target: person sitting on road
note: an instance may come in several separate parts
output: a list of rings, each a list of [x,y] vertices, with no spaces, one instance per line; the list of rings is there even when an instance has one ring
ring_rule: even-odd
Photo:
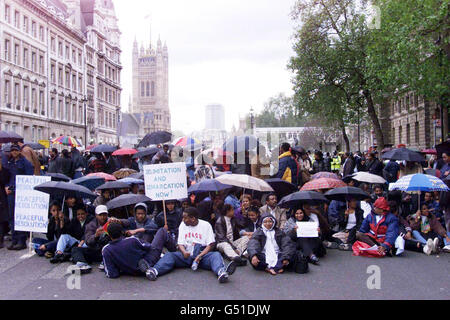
[[[52,263],[58,263],[70,260],[71,253],[66,251],[77,245],[79,247],[87,247],[85,243],[84,236],[85,231],[87,226],[95,217],[88,214],[84,205],[79,205],[74,208],[77,219],[74,219],[70,224],[69,232],[61,235],[58,240],[56,248],[55,256],[49,261]]]
[[[110,242],[110,238],[106,231],[108,220],[108,211],[107,206],[101,205],[95,208],[96,219],[93,219],[86,227],[84,239],[87,247],[73,247],[71,253],[73,262],[75,263],[81,274],[87,273],[91,272],[92,268],[89,263],[102,261],[102,255],[101,251],[104,246]],[[101,263],[100,268],[103,267]]]
[[[223,283],[228,281],[229,276],[233,274],[236,268],[236,263],[232,260],[226,267],[222,257],[219,252],[213,250],[215,243],[215,237],[211,224],[198,218],[198,212],[196,208],[187,208],[183,214],[183,221],[180,225],[178,239],[178,247],[179,251],[166,253],[155,265],[147,270],[146,275],[149,280],[156,280],[158,276],[162,276],[177,267],[190,267],[195,270],[199,267],[206,270],[211,270],[217,275],[219,283]]]
[[[235,214],[234,216],[240,226],[244,226],[246,224],[248,216],[248,209],[250,208],[252,200],[252,196],[248,194],[242,194],[241,198],[241,204],[239,208],[235,210]]]
[[[390,254],[391,249],[394,245],[399,233],[399,228],[398,219],[394,214],[390,213],[390,208],[386,199],[382,197],[376,200],[371,214],[366,217],[356,235],[356,239],[372,246],[377,245],[380,254]]]
[[[239,234],[241,237],[244,236],[251,238],[254,232],[259,228],[261,224],[259,207],[255,206],[251,206],[248,211],[248,217],[247,222],[241,230]]]
[[[310,221],[313,221],[317,223],[320,229],[319,233],[322,240],[323,245],[327,248],[332,249],[339,249],[339,244],[337,239],[331,236],[335,233],[331,230],[327,220],[322,214],[318,206],[312,205],[305,202],[302,206],[302,210],[306,216],[310,217]]]
[[[267,196],[266,201],[266,205],[260,208],[260,212],[261,216],[265,215],[266,214],[270,214],[277,220],[277,224],[281,230],[282,229],[283,229],[287,219],[286,216],[286,209],[283,209],[278,206],[277,205],[277,197],[275,193],[271,193]]]
[[[426,203],[422,203],[421,210],[418,210],[416,214],[410,216],[408,220],[412,230],[412,234],[414,239],[428,247],[423,250],[428,252],[431,247],[431,253],[438,253],[440,248],[440,237],[444,242],[444,251],[450,252],[450,232],[447,232],[442,226],[434,214],[430,212]]]
[[[222,215],[216,220],[215,228],[217,248],[224,256],[230,260],[235,261],[238,266],[244,266],[247,264],[247,260],[243,256],[244,252],[246,251],[248,242],[250,238],[247,236],[240,237],[239,231],[239,227],[234,217],[234,208],[229,204],[224,205]]]
[[[265,271],[273,275],[281,274],[290,264],[295,252],[295,245],[285,233],[276,227],[277,223],[275,218],[272,215],[268,214],[262,217],[262,225],[253,235],[248,244],[248,257],[254,269]]]
[[[302,251],[303,255],[307,258],[309,262],[318,265],[319,259],[326,254],[326,250],[322,243],[321,237],[313,238],[297,237],[297,231],[298,227],[297,222],[307,222],[311,221],[309,216],[305,215],[301,208],[296,208],[293,216],[287,221],[283,230],[296,244],[296,249]],[[320,231],[320,228],[317,229]]]
[[[183,212],[180,208],[176,208],[176,200],[169,200],[165,202],[166,207],[166,211],[167,227],[165,224],[164,215],[164,211],[162,211],[155,217],[153,221],[155,225],[159,228],[164,227],[170,233],[174,240],[178,238],[179,227],[182,221],[182,216]]]
[[[153,220],[148,217],[147,212],[148,208],[145,203],[137,203],[134,208],[134,216],[127,219],[123,219],[117,220],[125,229],[125,236],[134,236],[144,243],[152,243],[154,235],[155,235],[159,228]]]
[[[156,233],[151,243],[141,242],[137,237],[133,236],[125,238],[125,231],[120,223],[115,223],[118,221],[113,219],[106,229],[111,238],[111,242],[104,246],[102,250],[103,262],[105,269],[106,276],[112,279],[117,278],[122,274],[137,275],[145,275],[147,271],[157,263],[160,258],[163,248],[169,246],[168,243],[172,241],[171,237],[164,228],[160,228]]]
[[[337,238],[342,242],[339,246],[339,250],[351,251],[353,243],[356,241],[356,233],[360,228],[364,219],[363,217],[364,211],[360,208],[356,199],[350,199],[347,202],[347,207],[340,210],[338,220],[339,232],[334,234],[333,233],[333,238]]]

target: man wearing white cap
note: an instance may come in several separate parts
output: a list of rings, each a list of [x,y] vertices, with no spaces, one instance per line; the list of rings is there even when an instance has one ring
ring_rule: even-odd
[[[92,269],[89,263],[102,261],[102,248],[111,241],[111,240],[106,230],[108,222],[108,208],[104,205],[100,205],[95,208],[96,219],[90,222],[86,227],[84,238],[87,248],[79,247],[74,247],[71,252],[73,261],[81,271],[81,273],[89,273]]]

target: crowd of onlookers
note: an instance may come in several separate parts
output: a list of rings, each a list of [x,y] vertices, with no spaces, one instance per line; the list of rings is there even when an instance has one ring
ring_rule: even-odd
[[[422,172],[426,169],[435,169],[443,180],[450,172],[450,160],[445,153],[442,160],[435,159],[422,163],[400,163],[390,160],[385,165],[375,152],[366,153],[323,155],[321,151],[310,152],[283,143],[280,147],[276,177],[292,183],[299,187],[311,180],[314,173],[328,171],[336,173],[349,185],[359,187],[368,193],[367,199],[359,200],[349,197],[343,202],[334,200],[328,203],[301,203],[288,209],[278,206],[280,199],[276,193],[258,193],[234,187],[218,192],[199,194],[189,194],[189,198],[165,201],[165,209],[162,202],[144,202],[109,210],[106,203],[123,194],[144,194],[143,184],[131,184],[129,188],[114,190],[103,189],[93,201],[71,197],[60,198],[51,196],[47,234],[33,238],[32,243],[38,255],[47,257],[51,263],[73,262],[83,274],[92,270],[91,264],[97,262],[109,278],[116,278],[121,274],[144,275],[152,281],[178,267],[212,270],[220,282],[226,282],[239,266],[251,265],[255,270],[263,270],[273,275],[287,271],[308,272],[308,264],[318,265],[331,249],[351,251],[357,241],[375,247],[380,256],[401,256],[405,250],[422,252],[428,255],[442,251],[450,252],[449,214],[450,204],[447,193],[427,192],[420,195],[397,191],[387,192],[387,185],[369,185],[352,179],[352,173],[363,171],[384,177],[390,183],[404,175]],[[0,174],[0,248],[4,247],[3,240],[11,229],[10,250],[26,249],[27,232],[14,231],[15,176],[49,173],[61,173],[71,178],[78,178],[90,172],[112,173],[124,167],[140,172],[145,164],[171,162],[170,146],[164,146],[156,155],[136,160],[130,156],[115,157],[110,154],[82,154],[75,148],[58,153],[56,149],[51,150],[48,158],[37,154],[26,145],[11,145],[8,154],[3,153]],[[186,159],[188,186],[215,177],[223,170],[265,178],[266,172],[261,169],[268,164],[257,161],[259,157],[246,151],[244,163],[217,164],[197,159]],[[318,236],[312,237],[298,237],[297,230],[303,225],[299,222],[315,222]]]

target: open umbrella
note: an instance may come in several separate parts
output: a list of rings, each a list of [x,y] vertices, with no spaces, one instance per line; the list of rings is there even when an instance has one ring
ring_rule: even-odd
[[[303,185],[303,186],[300,191],[310,191],[326,189],[332,189],[346,186],[346,185],[343,181],[329,178],[321,178],[313,180],[312,180]]]
[[[53,144],[58,144],[66,146],[75,147],[80,147],[81,145],[76,139],[76,138],[69,136],[61,136],[51,140],[52,145]]]
[[[135,178],[131,178],[130,176],[119,180],[120,181],[129,184],[127,185],[136,184],[144,184],[144,180]]]
[[[275,178],[271,179],[266,179],[265,181],[272,187],[279,198],[281,198],[290,194],[296,191],[298,191],[297,187],[293,184],[279,178]]]
[[[34,150],[40,150],[45,149],[47,148],[43,145],[39,143],[29,142],[24,142],[24,144],[29,146],[30,147]]]
[[[214,192],[232,188],[232,186],[230,185],[224,184],[215,179],[206,179],[204,180],[191,186],[187,189],[189,193],[199,193]]]
[[[299,154],[303,154],[307,152],[306,151],[305,148],[304,148],[300,146],[294,146],[296,147],[292,147],[292,151]]]
[[[104,178],[105,181],[115,181],[118,179],[115,176],[101,172],[94,172],[96,173],[91,173],[86,176],[93,176],[97,177]]]
[[[46,173],[45,176],[50,176],[52,178],[51,181],[61,181],[68,182],[72,179],[71,178],[63,174],[59,173]]]
[[[92,144],[86,147],[87,152],[88,151],[89,151],[98,146],[98,144]]]
[[[134,159],[146,157],[146,156],[153,157],[157,152],[161,150],[160,148],[155,147],[152,147],[145,149],[134,154],[132,158]]]
[[[437,152],[438,158],[442,158],[442,154],[445,153],[449,154],[450,152],[450,141],[446,141],[440,144],[435,146]]]
[[[278,204],[282,208],[293,208],[297,206],[301,203],[313,203],[311,204],[319,203],[323,203],[328,202],[327,198],[323,194],[319,192],[313,191],[299,191],[286,196],[282,198]]]
[[[114,156],[118,156],[133,155],[137,153],[138,151],[134,149],[124,148],[116,150],[111,154]]]
[[[419,153],[406,148],[397,148],[383,154],[382,157],[383,159],[400,160],[408,161],[413,162],[420,162],[424,161],[424,157]]]
[[[397,182],[389,184],[389,191],[398,190],[407,192],[412,191],[422,191],[426,192],[441,191],[450,191],[446,184],[440,179],[434,176],[423,174],[412,174],[400,178]]]
[[[170,132],[164,131],[157,131],[148,134],[141,140],[137,146],[138,148],[141,147],[146,147],[150,145],[155,145],[168,142],[172,140],[172,135]]]
[[[323,178],[331,179],[340,180],[339,177],[335,174],[331,172],[322,171],[315,174],[311,177],[311,181],[312,180]]]
[[[70,197],[72,196],[76,198],[85,198],[94,199],[98,196],[92,192],[87,188],[73,183],[58,181],[51,181],[35,186],[34,189],[43,192],[49,194],[53,196],[59,196]]]
[[[222,149],[225,151],[233,153],[239,153],[256,149],[258,147],[259,141],[255,136],[244,135],[242,136],[235,136],[224,143]]]
[[[216,178],[214,178],[218,181],[224,184],[226,184],[252,190],[264,192],[267,191],[274,191],[272,187],[268,183],[261,179],[247,175],[243,174],[226,174]]]
[[[383,184],[387,182],[385,179],[377,175],[366,172],[358,172],[356,173],[351,175],[351,178],[354,180],[371,184]]]
[[[122,179],[127,177],[133,174],[137,173],[137,171],[132,169],[127,168],[123,168],[116,171],[112,175],[118,179]]]
[[[437,155],[437,153],[436,149],[424,149],[419,152],[426,154]]]
[[[176,146],[186,146],[190,145],[199,144],[199,141],[196,139],[191,137],[186,136],[178,138],[172,142]]]
[[[105,184],[105,179],[101,177],[93,176],[84,176],[77,179],[72,180],[71,183],[77,184],[85,187],[92,191],[94,190],[101,185]]]
[[[107,145],[103,144],[102,144],[95,147],[90,150],[93,153],[112,153],[118,149],[114,146]]]
[[[102,185],[96,188],[96,190],[101,190],[118,189],[124,189],[129,188],[129,184],[125,183],[127,182],[117,181],[109,181],[107,182],[106,182]]]
[[[136,173],[135,173],[128,176],[127,178],[131,178],[144,180],[144,174],[140,172]]]
[[[108,210],[110,210],[131,205],[134,205],[138,203],[151,201],[151,199],[144,195],[128,194],[123,194],[111,200],[106,203]]]
[[[334,200],[344,202],[351,198],[351,199],[362,200],[370,198],[370,195],[362,190],[362,189],[355,187],[351,187],[345,186],[347,187],[342,187],[331,190],[326,193],[325,192],[325,197],[330,200]]]
[[[22,137],[14,132],[0,131],[0,143],[15,143],[23,141],[23,137]]]

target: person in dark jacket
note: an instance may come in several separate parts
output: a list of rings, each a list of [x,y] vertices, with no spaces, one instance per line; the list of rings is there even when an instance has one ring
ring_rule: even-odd
[[[357,199],[350,199],[347,203],[347,208],[342,208],[339,212],[338,222],[339,228],[339,232],[334,234],[333,233],[333,237],[341,240],[343,242],[338,245],[340,250],[350,251],[353,244],[356,240],[356,233],[360,228],[364,219],[364,213],[359,206]]]
[[[111,174],[120,169],[120,164],[116,157],[112,156],[112,153],[104,153],[104,168],[102,171],[106,173]]]
[[[84,239],[87,247],[74,247],[71,252],[73,262],[74,262],[81,273],[89,273],[92,269],[89,263],[102,261],[102,255],[101,251],[104,246],[110,242],[110,238],[106,231],[108,220],[108,210],[106,206],[102,205],[95,208],[96,219],[93,220],[86,226]]]
[[[14,231],[15,198],[16,175],[33,175],[34,171],[34,167],[25,157],[21,155],[19,146],[15,144],[12,144],[9,158],[3,157],[2,170],[8,171],[9,179],[5,185],[5,192],[6,190],[8,204],[10,229],[12,230],[12,243],[6,248],[9,250],[21,250],[26,248],[27,232],[19,231]]]
[[[52,148],[49,153],[50,159],[49,157],[48,163],[48,167],[47,172],[50,173],[62,173],[62,158],[58,156],[58,151],[56,148]]]
[[[0,162],[0,249],[4,247],[4,236],[8,233],[9,229],[9,213],[8,209],[7,196],[5,188],[6,183],[9,181],[9,172],[2,167],[2,163]],[[0,150],[0,161],[5,156]]]
[[[323,153],[320,151],[316,151],[314,154],[315,161],[314,162],[312,166],[312,173],[315,174],[319,172],[328,171],[325,163],[323,157]]]
[[[296,249],[302,251],[303,255],[307,257],[308,261],[313,264],[318,265],[319,258],[324,256],[326,254],[326,250],[323,245],[320,237],[313,238],[299,237],[297,235],[297,231],[298,227],[297,222],[311,222],[310,218],[305,214],[301,208],[297,208],[293,217],[291,217],[285,225],[283,231],[290,237],[292,241],[296,243]]]
[[[254,233],[248,244],[248,249],[247,247],[249,261],[256,270],[264,270],[272,275],[276,275],[283,272],[291,263],[295,250],[295,243],[282,231],[276,227],[276,219],[270,215],[266,215],[261,218],[262,222],[262,226]]]
[[[164,211],[161,211],[154,219],[154,224],[159,228],[165,228],[171,235],[175,242],[178,236],[179,227],[182,221],[182,216],[183,214],[181,209],[176,207],[176,200],[169,200],[165,202],[166,207],[166,211],[167,227],[165,224],[164,215]]]
[[[385,173],[384,178],[390,183],[396,182],[398,179],[398,175],[400,170],[400,166],[399,165],[396,161],[391,159],[386,165],[384,169]]]
[[[62,150],[61,167],[61,173],[67,176],[72,179],[74,174],[74,169],[73,162],[71,158],[67,149],[63,149],[65,150]]]
[[[376,158],[375,153],[369,153],[368,156],[366,164],[366,171],[370,172],[369,173],[377,175],[382,177],[383,175],[383,163]]]
[[[86,226],[96,217],[88,214],[85,205],[78,205],[73,209],[76,214],[76,219],[71,220],[69,231],[65,233],[60,236],[56,245],[56,249],[55,256],[49,261],[52,263],[58,263],[68,261],[71,256],[67,250],[72,248],[76,245],[79,247],[87,247],[85,243],[84,237]]]
[[[259,207],[255,206],[250,206],[249,210],[248,211],[248,218],[246,223],[239,233],[240,236],[246,236],[250,238],[252,237],[254,232],[261,226],[260,215]]]
[[[112,279],[117,278],[122,274],[126,274],[138,276],[146,274],[148,270],[156,264],[159,260],[163,249],[171,239],[166,230],[162,228],[158,230],[151,244],[150,243],[142,242],[137,238],[133,236],[124,239],[124,231],[122,225],[118,223],[109,223],[107,231],[111,238],[111,242],[103,247],[102,253],[106,276]]]
[[[348,152],[344,154],[343,159],[344,160],[343,167],[343,174],[342,172],[343,177],[353,174],[356,165],[353,157],[351,153],[349,152]]]
[[[238,266],[245,266],[248,262],[242,257],[247,248],[249,237],[247,236],[240,236],[239,226],[234,218],[234,208],[229,204],[226,205],[224,205],[223,212],[217,220],[215,225],[216,243],[218,251],[222,253],[227,258],[236,262]]]
[[[71,157],[73,164],[74,174],[73,178],[75,179],[79,178],[83,176],[83,172],[87,166],[85,159],[82,156],[80,152],[76,147],[72,147],[71,152]]]

